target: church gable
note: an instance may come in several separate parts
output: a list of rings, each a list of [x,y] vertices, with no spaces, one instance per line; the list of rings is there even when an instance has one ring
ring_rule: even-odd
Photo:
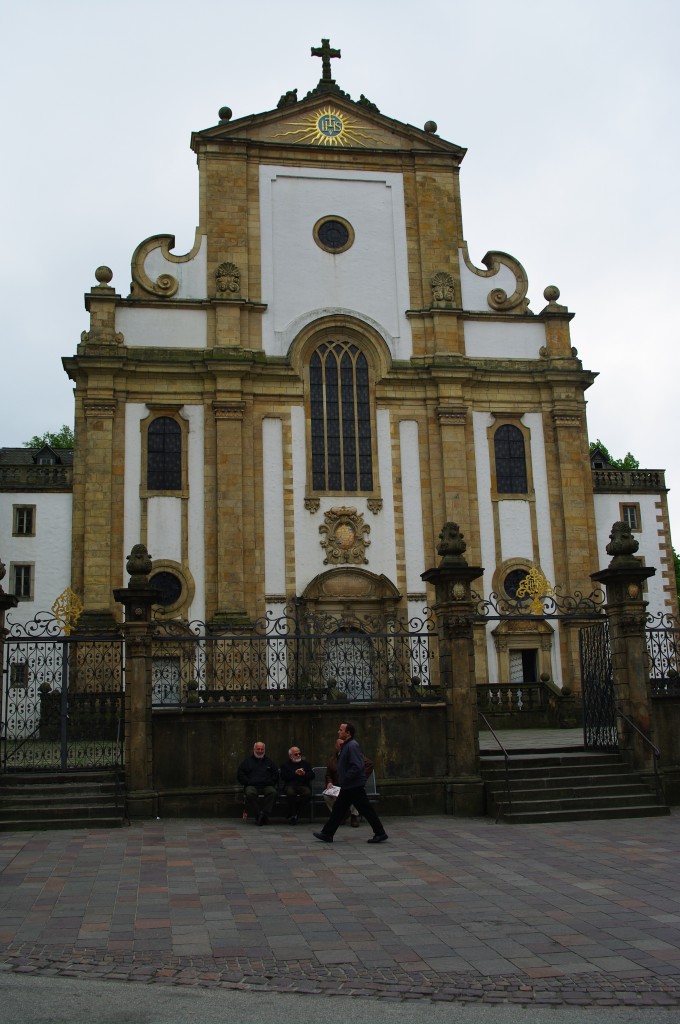
[[[192,137],[192,146],[197,152],[207,143],[250,140],[255,142],[308,147],[334,153],[346,149],[367,149],[418,150],[419,154],[445,154],[459,163],[467,151],[436,136],[436,123],[428,122],[423,130],[382,115],[373,104],[356,102],[341,94],[329,93],[299,101],[295,99],[276,110],[232,120],[230,108],[221,108],[221,121],[217,126],[195,133]]]
[[[221,108],[219,125],[192,135],[192,146],[198,152],[206,142],[225,142],[247,139],[257,142],[311,147],[329,151],[348,148],[409,150],[416,149],[420,152],[445,152],[459,163],[466,150],[436,137],[436,122],[428,121],[422,130],[382,115],[375,104],[362,94],[356,102],[338,86],[332,75],[331,61],[341,58],[341,51],[330,46],[329,39],[322,39],[321,47],[311,47],[311,55],[322,59],[322,76],[315,88],[298,100],[298,89],[287,90],[279,99],[276,110],[231,121],[232,111],[227,107]]]

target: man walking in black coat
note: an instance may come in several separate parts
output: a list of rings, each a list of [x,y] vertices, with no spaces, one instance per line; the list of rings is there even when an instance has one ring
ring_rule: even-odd
[[[237,770],[237,779],[244,787],[244,792],[246,808],[249,814],[255,816],[255,822],[258,826],[267,825],[269,815],[273,809],[276,798],[276,787],[279,775],[278,768],[265,753],[265,744],[261,741],[257,741],[254,745],[252,754],[243,761]],[[259,805],[259,794],[263,794],[262,806]]]
[[[374,834],[367,843],[384,843],[388,838],[381,821],[372,806],[365,791],[366,774],[363,754],[357,742],[354,738],[355,728],[352,723],[341,723],[338,732],[338,738],[344,742],[338,756],[337,767],[340,792],[336,800],[329,818],[320,832],[312,833],[316,838],[324,842],[332,843],[335,832],[348,813],[352,804],[373,828]]]

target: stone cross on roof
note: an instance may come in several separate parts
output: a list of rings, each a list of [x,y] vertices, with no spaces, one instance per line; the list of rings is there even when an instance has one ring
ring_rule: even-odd
[[[322,59],[322,79],[326,81],[332,81],[330,60],[333,58],[341,58],[341,53],[340,49],[335,49],[330,47],[329,39],[322,39],[320,47],[311,47],[311,55]]]

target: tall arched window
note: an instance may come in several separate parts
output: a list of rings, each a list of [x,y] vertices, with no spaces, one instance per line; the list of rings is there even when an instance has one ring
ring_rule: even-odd
[[[172,418],[162,416],[154,419],[149,425],[147,435],[147,490],[182,490],[182,434],[180,424]]]
[[[494,438],[494,444],[496,479],[496,486],[498,494],[520,494],[528,492],[526,461],[524,436],[519,428],[510,424],[504,424],[495,431]]]
[[[313,353],[310,362],[311,443],[312,453],[312,486],[315,491],[372,491],[373,483],[369,376],[367,358],[356,345],[346,341],[326,341],[319,345]]]

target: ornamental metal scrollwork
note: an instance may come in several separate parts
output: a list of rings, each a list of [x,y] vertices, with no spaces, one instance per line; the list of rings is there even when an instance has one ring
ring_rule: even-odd
[[[318,529],[323,538],[320,542],[326,554],[323,564],[368,564],[365,551],[370,544],[368,537],[371,527],[364,523],[363,516],[355,508],[345,507],[334,507],[325,513],[324,522]]]

